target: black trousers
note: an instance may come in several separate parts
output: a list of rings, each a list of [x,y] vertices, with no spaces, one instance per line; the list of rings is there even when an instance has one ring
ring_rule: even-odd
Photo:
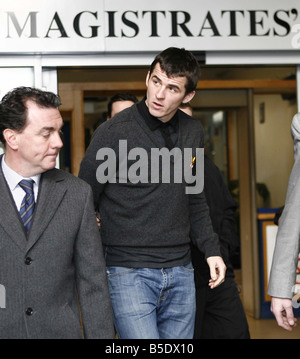
[[[196,286],[196,315],[194,339],[250,339],[249,329],[246,317],[236,284],[233,278],[229,277],[218,287],[214,289],[210,289],[207,285]]]

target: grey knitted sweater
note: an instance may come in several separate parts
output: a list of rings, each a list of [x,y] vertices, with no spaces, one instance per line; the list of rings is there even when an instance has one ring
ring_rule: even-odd
[[[150,253],[156,252],[166,257],[170,254],[182,253],[183,249],[189,249],[191,239],[206,256],[220,256],[219,242],[217,236],[213,231],[204,194],[186,194],[187,184],[183,179],[182,183],[162,183],[161,175],[158,183],[151,183],[151,149],[163,147],[157,139],[147,125],[136,105],[118,114],[98,127],[94,134],[81,165],[79,176],[91,185],[94,195],[95,208],[99,211],[101,220],[101,236],[104,246],[112,247],[141,249],[144,253],[148,248]],[[179,132],[178,137],[178,147],[183,150],[188,147],[194,149],[203,147],[203,129],[199,122],[182,112],[178,111]],[[120,162],[120,157],[127,157],[131,150],[143,149],[145,156],[136,160],[127,159],[125,167],[132,172],[137,168],[137,160],[143,161],[143,168],[145,168],[145,158],[150,158],[147,165],[148,169],[149,181],[135,183],[124,179],[121,175],[124,171],[124,162]],[[104,172],[104,167],[115,167],[114,171],[106,170],[107,177],[111,179],[105,183],[99,183],[99,174]],[[110,153],[115,153],[115,161],[107,161]],[[174,163],[170,160],[171,171]],[[179,257],[177,265],[182,264]],[[107,153],[106,158],[102,153]]]

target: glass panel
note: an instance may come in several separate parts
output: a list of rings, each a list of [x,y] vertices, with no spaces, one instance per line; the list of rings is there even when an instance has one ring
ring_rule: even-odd
[[[10,68],[2,67],[4,68],[0,68],[0,76],[1,80],[0,87],[0,98],[1,98],[9,91],[16,87],[21,86],[30,86],[30,87],[34,86],[34,68],[32,67],[26,67]]]
[[[213,161],[223,174],[225,182],[229,185],[230,181],[234,181],[238,180],[237,144],[236,110],[220,109],[219,108],[214,110],[207,110],[195,109],[193,112],[193,117],[198,119],[202,124],[204,131],[205,141],[204,145],[205,149],[205,154]]]
[[[204,111],[200,113],[200,120],[205,130],[205,152],[210,159],[214,162],[221,171],[226,179],[228,171],[227,168],[227,140],[226,117],[226,111],[216,110],[218,111]]]
[[[98,126],[106,120],[107,110],[107,104],[110,98],[106,96],[84,96],[84,113],[85,135],[85,147],[87,148],[90,142],[93,133]]]
[[[21,86],[28,86],[32,87],[34,84],[34,71],[33,67],[22,67],[14,68],[0,67],[0,76],[1,80],[0,85],[0,99],[9,91],[16,87]],[[4,150],[2,145],[0,142],[0,156]]]
[[[293,155],[293,141],[291,137],[291,123],[293,116],[297,113],[296,94],[287,94],[283,95],[277,94],[256,94],[254,97],[254,118],[256,166],[256,181],[259,186],[257,196],[257,208],[277,208],[284,204],[288,181],[294,160]]]
[[[237,125],[237,110],[233,109],[225,109],[218,108],[208,110],[194,109],[193,113],[193,117],[198,119],[204,128],[205,140],[204,146],[206,155],[213,161],[220,170],[223,175],[224,180],[228,187],[237,205],[239,204],[239,182],[238,159]],[[235,255],[230,259],[235,269],[240,268],[240,252],[238,248]],[[237,231],[239,231],[240,216],[238,207],[236,214]]]

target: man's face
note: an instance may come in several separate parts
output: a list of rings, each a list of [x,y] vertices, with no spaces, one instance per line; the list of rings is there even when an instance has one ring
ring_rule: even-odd
[[[169,121],[175,114],[181,103],[189,102],[193,97],[195,93],[194,91],[186,95],[186,85],[187,81],[186,77],[168,77],[166,73],[161,68],[160,64],[156,64],[152,73],[147,75],[146,83],[147,87],[147,98],[146,103],[148,107],[150,114],[157,118],[163,122]]]
[[[111,118],[115,115],[123,110],[132,106],[133,104],[134,106],[134,102],[125,100],[120,100],[122,101],[117,101],[112,104],[111,113]]]
[[[42,173],[55,167],[58,154],[63,145],[60,136],[61,129],[63,125],[63,121],[58,109],[50,108],[42,108],[31,101],[27,101],[27,123],[24,129],[20,132],[15,132],[16,144],[16,148],[15,155],[17,159],[19,170],[23,176],[31,176]]]

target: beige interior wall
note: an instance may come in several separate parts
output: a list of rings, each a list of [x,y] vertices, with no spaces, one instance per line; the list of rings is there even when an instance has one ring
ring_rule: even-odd
[[[293,163],[293,144],[290,129],[292,118],[297,110],[296,100],[283,100],[281,95],[277,94],[254,95],[255,149],[256,173],[256,181],[265,183],[270,191],[270,208],[279,207],[284,204],[287,186],[289,177]],[[260,108],[264,103],[264,119],[261,118]],[[258,207],[263,206],[259,202]]]

